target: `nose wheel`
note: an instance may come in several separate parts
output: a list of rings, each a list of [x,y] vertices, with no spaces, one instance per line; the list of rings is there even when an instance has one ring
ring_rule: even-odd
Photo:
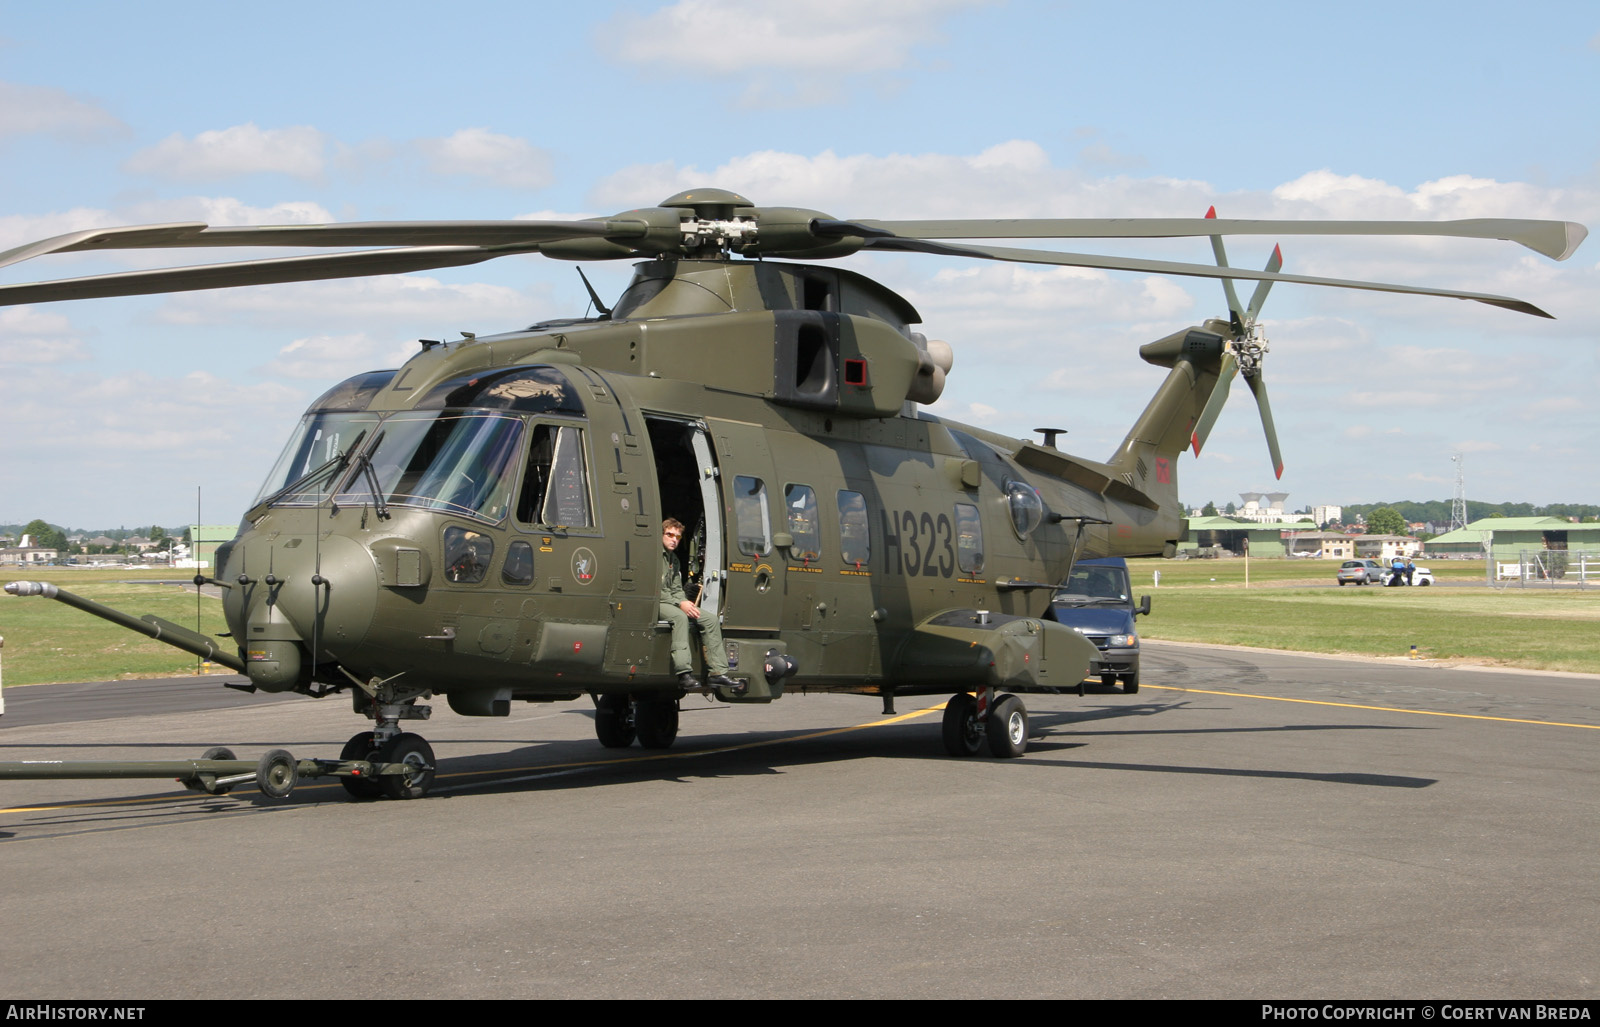
[[[397,799],[415,799],[426,794],[435,777],[435,757],[430,745],[419,735],[410,732],[397,734],[382,744],[377,744],[375,733],[369,731],[356,734],[347,741],[340,754],[340,763],[363,762],[372,765],[372,773],[340,774],[340,784],[353,799],[367,800],[386,797]],[[397,771],[392,773],[375,772],[385,769],[384,765],[389,765]]]

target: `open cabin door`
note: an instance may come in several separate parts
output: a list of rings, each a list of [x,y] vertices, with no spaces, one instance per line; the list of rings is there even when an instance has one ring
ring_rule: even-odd
[[[702,597],[697,602],[707,616],[720,617],[726,572],[726,556],[721,503],[718,486],[718,470],[706,433],[698,426],[691,426],[689,440],[698,471],[700,495],[704,516],[704,536],[700,559]]]

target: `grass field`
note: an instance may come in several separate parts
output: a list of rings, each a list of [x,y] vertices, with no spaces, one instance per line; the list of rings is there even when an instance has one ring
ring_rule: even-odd
[[[135,677],[169,676],[195,672],[198,661],[194,656],[55,601],[39,597],[16,597],[0,593],[0,637],[4,637],[3,660],[4,684],[9,687],[37,683],[106,680]],[[196,626],[196,594],[177,585],[124,584],[129,579],[182,578],[185,572],[142,568],[108,570],[6,569],[0,580],[46,580],[82,596],[135,615],[153,614],[192,629]],[[218,600],[202,597],[200,631],[210,636],[226,630]]]
[[[1251,560],[1246,588],[1244,560],[1130,560],[1135,592],[1153,596],[1152,616],[1140,619],[1140,631],[1146,638],[1231,644],[1302,651],[1400,657],[1415,645],[1423,657],[1519,667],[1600,673],[1600,591],[1531,589],[1334,587],[1337,561]],[[50,600],[0,595],[0,654],[6,686],[194,673],[195,657]],[[173,585],[125,584],[130,578],[183,577],[181,573],[134,569],[82,571],[54,569],[0,573],[0,580],[48,580],[84,596],[134,614],[152,613],[189,628],[196,624],[195,593]],[[1483,581],[1482,561],[1427,562],[1439,580]],[[201,598],[201,632],[213,635],[226,630],[217,600]],[[1152,588],[1152,574],[1161,571],[1161,586]]]
[[[1140,621],[1141,634],[1150,639],[1221,643],[1312,652],[1404,657],[1414,644],[1423,658],[1600,674],[1600,589],[1490,588],[1335,586],[1336,561],[1253,560],[1250,566],[1250,588],[1245,588],[1243,560],[1129,561],[1136,594],[1152,594],[1152,615]],[[1425,562],[1440,581],[1483,581],[1484,569],[1481,561]],[[1161,587],[1151,587],[1155,570],[1161,571]]]

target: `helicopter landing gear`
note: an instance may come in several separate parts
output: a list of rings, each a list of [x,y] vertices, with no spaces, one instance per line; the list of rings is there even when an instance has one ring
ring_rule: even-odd
[[[672,745],[678,732],[679,708],[677,698],[638,698],[633,705],[633,722],[640,745],[647,749],[666,749]]]
[[[971,694],[963,692],[955,695],[947,702],[943,716],[942,733],[945,749],[950,756],[960,757],[976,755],[980,750],[983,738],[983,725],[978,721],[976,700]]]
[[[1028,720],[1025,708],[1020,699],[1013,695],[1001,695],[991,708],[987,720],[987,738],[990,751],[993,756],[1007,758],[1019,757],[1026,751],[1028,738]]]
[[[366,772],[359,774],[339,773],[340,784],[353,799],[366,800],[387,796],[396,799],[411,799],[423,797],[430,788],[435,776],[435,757],[430,745],[419,735],[412,733],[397,733],[382,743],[377,743],[375,733],[368,730],[352,736],[341,750],[340,763],[362,762],[375,765],[400,764],[405,768],[398,773],[370,774]]]
[[[608,693],[596,696],[595,725],[597,737],[601,744],[608,748],[626,748],[632,744],[636,736],[636,730],[630,697],[622,694]]]
[[[1005,693],[995,696],[985,717],[980,717],[978,700],[971,693],[958,693],[947,702],[942,721],[942,737],[946,751],[950,756],[965,757],[979,754],[986,737],[990,753],[997,757],[1008,758],[1021,756],[1027,748],[1028,722],[1026,710],[1020,698]]]
[[[385,774],[379,779],[385,794],[394,799],[413,799],[423,797],[431,785],[435,774],[435,758],[430,745],[419,735],[412,733],[401,733],[393,737],[379,748],[376,758],[381,763],[405,765],[409,772],[398,774]]]
[[[364,682],[350,675],[360,689],[352,693],[354,710],[374,720],[374,730],[358,733],[348,740],[340,754],[341,763],[360,762],[374,765],[367,768],[345,768],[339,772],[341,784],[353,799],[371,799],[383,796],[399,799],[419,798],[425,795],[435,776],[434,753],[421,735],[400,731],[400,721],[409,719],[426,720],[431,716],[431,707],[416,702],[432,693],[430,689],[410,687],[396,682],[400,675],[384,679],[375,678]],[[386,763],[398,765],[396,773],[381,773]]]
[[[340,752],[340,761],[370,761],[374,759],[376,746],[374,732],[368,731],[356,734],[349,739]],[[365,800],[379,798],[383,793],[382,786],[376,778],[359,776],[341,776],[340,781],[341,785],[352,798]]]

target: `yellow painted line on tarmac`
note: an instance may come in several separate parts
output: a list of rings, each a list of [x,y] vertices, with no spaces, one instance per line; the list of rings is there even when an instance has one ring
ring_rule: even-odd
[[[1155,685],[1142,682],[1140,688],[1247,698],[1386,712],[1537,725],[1542,726],[1583,728],[1600,730],[1600,725],[1572,723],[1466,714],[1438,711],[1409,709],[1255,694]]]
[[[685,759],[820,738],[902,722],[943,711],[945,704],[941,704],[880,720],[811,732],[804,734],[762,739],[712,748],[571,762],[567,763],[460,772],[436,776],[435,782],[489,776],[499,777],[517,773],[555,774],[587,768],[676,759]],[[179,796],[165,794],[158,796],[116,800],[87,801],[28,807],[0,807],[0,814],[64,810],[78,808],[123,806],[172,801]],[[343,787],[336,781],[296,786],[295,792]]]

